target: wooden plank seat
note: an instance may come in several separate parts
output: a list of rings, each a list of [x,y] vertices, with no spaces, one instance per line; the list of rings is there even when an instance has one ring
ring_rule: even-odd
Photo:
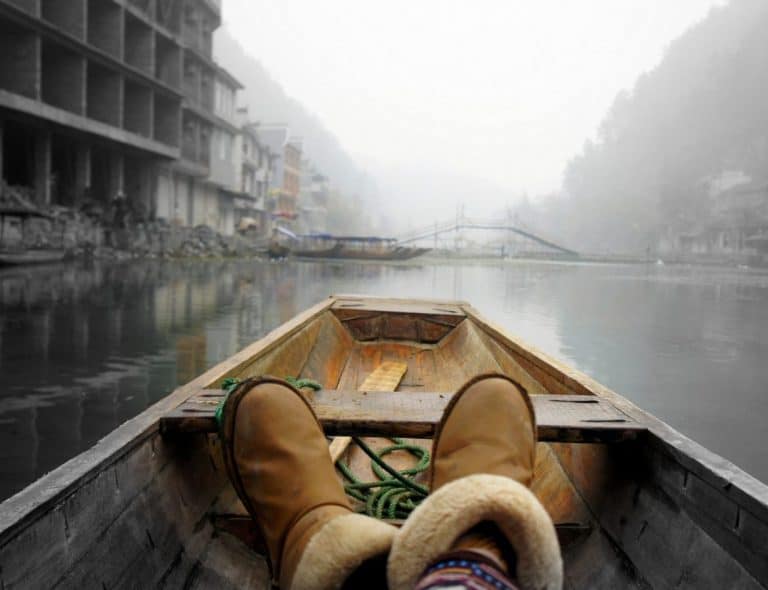
[[[321,390],[311,394],[313,407],[328,436],[366,436],[428,438],[434,436],[436,425],[453,393],[435,392],[360,391]],[[559,395],[540,394],[531,396],[536,415],[539,440],[545,442],[599,442],[608,443],[634,439],[647,428],[624,413],[607,400],[592,395]],[[167,435],[182,433],[216,433],[215,410],[224,394],[222,390],[202,390],[161,418],[161,431]]]

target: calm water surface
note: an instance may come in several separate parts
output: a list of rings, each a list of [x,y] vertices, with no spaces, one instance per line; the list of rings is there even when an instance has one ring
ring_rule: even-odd
[[[768,412],[768,274],[749,270],[680,267],[585,265],[511,262],[485,265],[416,263],[403,265],[230,261],[226,262],[147,262],[120,264],[58,266],[0,271],[0,499],[8,496],[88,447],[120,424],[174,389],[330,293],[357,293],[467,300],[502,327],[597,379],[761,479],[768,482],[768,460],[764,445]]]

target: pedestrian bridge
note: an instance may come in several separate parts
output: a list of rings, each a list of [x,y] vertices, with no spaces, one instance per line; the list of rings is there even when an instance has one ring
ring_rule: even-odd
[[[578,258],[579,253],[571,249],[556,243],[519,226],[520,224],[496,220],[481,220],[466,218],[458,218],[453,220],[441,223],[437,223],[407,232],[398,238],[398,245],[406,245],[419,241],[437,238],[464,230],[499,231],[513,233],[559,254]]]

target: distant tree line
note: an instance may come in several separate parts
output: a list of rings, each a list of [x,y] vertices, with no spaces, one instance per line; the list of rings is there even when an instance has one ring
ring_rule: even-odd
[[[582,152],[568,162],[561,194],[542,200],[532,208],[529,202],[520,213],[573,247],[594,251],[637,252],[652,250],[661,232],[703,223],[711,213],[706,181],[725,171],[741,171],[755,179],[768,180],[768,3],[764,0],[732,0],[729,4],[713,9],[707,17],[672,43],[659,66],[639,78],[633,90],[619,93],[601,125],[595,140],[586,142]]]

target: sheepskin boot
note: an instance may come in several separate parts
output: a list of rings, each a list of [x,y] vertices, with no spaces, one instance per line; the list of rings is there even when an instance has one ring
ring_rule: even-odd
[[[535,416],[526,391],[517,383],[502,375],[486,375],[475,378],[462,387],[449,402],[434,438],[430,495],[415,509],[395,538],[388,561],[389,590],[411,590],[421,574],[442,555],[457,549],[472,549],[472,531],[491,528],[498,531],[504,545],[511,547],[514,557],[513,575],[522,590],[559,590],[562,586],[562,563],[558,541],[552,521],[542,505],[528,488],[533,478],[536,438]]]
[[[224,406],[221,434],[224,459],[230,479],[241,500],[259,528],[266,543],[273,582],[283,590],[327,590],[339,588],[364,564],[380,563],[379,579],[385,576],[384,564],[395,532],[394,527],[363,515],[353,513],[330,457],[327,440],[313,411],[300,392],[281,380],[262,378],[244,381],[229,396]]]

